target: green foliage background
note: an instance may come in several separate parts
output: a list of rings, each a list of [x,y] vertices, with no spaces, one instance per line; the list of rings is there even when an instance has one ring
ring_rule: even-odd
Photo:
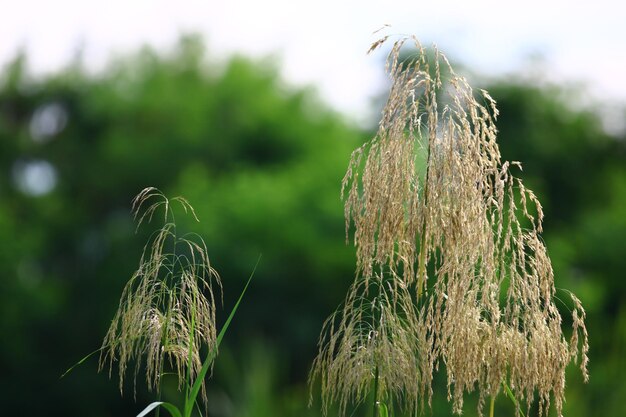
[[[170,196],[184,195],[195,208],[202,222],[183,221],[182,228],[202,234],[224,285],[224,308],[218,320],[223,321],[259,256],[263,256],[252,286],[226,338],[209,385],[210,416],[318,416],[319,402],[308,409],[307,373],[315,352],[321,323],[339,305],[354,274],[354,249],[345,243],[340,185],[351,151],[373,133],[355,127],[320,103],[313,91],[286,86],[271,61],[233,57],[224,62],[206,54],[198,38],[185,37],[170,55],[146,49],[112,63],[106,72],[93,76],[76,61],[58,74],[35,79],[28,76],[25,56],[19,56],[3,71],[0,86],[0,298],[0,397],[5,415],[100,416],[134,415],[153,399],[140,380],[135,403],[131,381],[121,398],[116,383],[97,371],[97,359],[91,359],[61,380],[59,376],[82,356],[98,348],[117,306],[122,288],[138,264],[147,228],[135,235],[130,210],[130,199],[145,186],[156,186]],[[587,307],[591,347],[590,383],[585,386],[573,365],[568,379],[566,416],[617,415],[624,414],[626,333],[626,285],[621,275],[626,268],[626,136],[606,133],[594,111],[574,109],[570,91],[559,87],[538,87],[531,81],[508,80],[483,85],[499,103],[500,146],[505,159],[522,161],[524,182],[536,192],[546,211],[544,238],[554,264],[557,287],[573,290]],[[36,197],[23,187],[24,173],[39,160],[52,164],[58,179],[52,192]],[[33,141],[36,114],[52,104],[68,119],[60,131]],[[442,384],[429,415],[451,415]],[[503,395],[497,402],[496,415],[510,415],[514,410]],[[165,384],[166,399],[177,396],[173,380]],[[468,403],[465,414],[474,415],[476,410]]]

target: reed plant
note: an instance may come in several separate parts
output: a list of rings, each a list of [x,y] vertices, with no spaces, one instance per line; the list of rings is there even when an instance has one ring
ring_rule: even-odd
[[[163,224],[150,238],[144,249],[138,268],[126,284],[120,299],[119,307],[103,342],[100,369],[108,365],[110,371],[115,362],[119,370],[119,384],[122,391],[125,376],[129,363],[134,363],[134,380],[145,361],[146,383],[150,389],[158,389],[166,362],[170,364],[178,377],[179,386],[183,386],[186,378],[190,381],[196,377],[203,364],[198,352],[202,349],[214,349],[216,340],[214,287],[221,291],[219,275],[211,266],[204,241],[195,235],[178,236],[172,203],[176,203],[197,220],[194,209],[182,196],[170,200],[155,188],[146,188],[135,197],[132,210],[139,228],[144,221],[151,221],[159,208],[163,211]]]
[[[118,367],[120,392],[122,392],[126,373],[131,365],[136,393],[137,378],[140,371],[144,371],[148,389],[157,391],[157,400],[146,407],[138,416],[146,415],[155,408],[164,407],[173,417],[189,417],[196,406],[198,397],[207,405],[205,381],[216,357],[219,345],[253,276],[253,272],[219,334],[216,327],[216,300],[221,297],[221,282],[218,273],[212,268],[205,243],[201,237],[195,234],[178,234],[173,207],[178,207],[198,221],[195,211],[186,199],[178,196],[170,200],[158,189],[150,187],[141,191],[134,199],[132,209],[138,228],[144,223],[149,223],[162,211],[162,226],[151,235],[144,249],[138,268],[128,281],[121,295],[119,306],[101,347],[100,370],[108,367],[110,376],[114,366]],[[177,376],[179,390],[185,390],[184,405],[181,409],[170,403],[161,401],[161,389],[162,379],[167,373]]]
[[[335,402],[344,416],[349,404],[360,404],[372,397],[374,417],[395,404],[412,416],[432,400],[434,375],[440,367],[445,367],[447,394],[454,413],[462,413],[465,393],[477,390],[479,416],[489,400],[489,414],[493,416],[495,398],[503,389],[514,401],[517,416],[538,400],[539,415],[547,414],[552,403],[560,417],[565,397],[565,367],[578,360],[584,380],[587,381],[588,344],[584,308],[572,293],[572,336],[568,341],[562,332],[562,317],[557,307],[553,272],[545,244],[541,238],[543,214],[539,200],[511,171],[522,164],[502,160],[496,139],[498,110],[494,99],[484,90],[474,91],[463,77],[456,74],[444,54],[436,48],[430,53],[413,37],[403,37],[394,42],[385,65],[391,81],[390,91],[375,137],[353,152],[342,186],[345,205],[346,239],[352,227],[357,258],[355,279],[341,308],[325,322],[320,338],[319,353],[312,366],[310,383],[320,380],[323,413]],[[371,52],[389,41],[387,36],[372,44]],[[403,52],[409,43],[413,53],[407,57]]]

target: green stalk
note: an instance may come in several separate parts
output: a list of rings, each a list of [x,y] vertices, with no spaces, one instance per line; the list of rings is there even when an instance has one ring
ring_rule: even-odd
[[[157,402],[162,403],[162,379],[164,375],[163,368],[164,370],[164,364],[162,360],[160,365],[157,389]],[[168,307],[166,318],[163,335],[163,340],[162,345],[164,350],[166,350],[168,327],[170,319],[170,310]],[[160,407],[156,407],[155,417],[160,417]]]
[[[377,417],[379,415],[378,411],[379,407],[379,368],[378,359],[379,361],[378,352],[378,341],[375,335],[374,344],[375,354],[374,358],[375,362],[374,385],[373,390],[373,417]],[[372,311],[373,319],[373,329],[379,329],[382,323],[382,304],[381,300],[383,295],[383,279],[384,275],[381,274],[381,281],[378,286],[378,297],[375,299],[373,313]],[[378,305],[378,315],[376,309],[377,304]]]
[[[157,388],[157,401],[155,402],[162,403],[162,395],[161,386],[162,382],[161,380],[163,376],[163,364],[162,362],[160,367],[159,374],[159,382]],[[160,407],[158,407],[157,409],[156,407],[155,417],[159,417],[160,415]]]
[[[173,257],[172,264],[172,269],[167,276],[171,276],[173,281],[175,274],[176,266],[178,262],[178,258],[176,255],[176,251],[178,240],[176,232],[176,227],[175,218],[172,210],[170,214],[172,217],[172,221],[174,225],[174,245],[172,253]],[[163,361],[161,361],[159,373],[159,380],[157,388],[157,402],[162,402],[162,379],[164,375],[163,371],[164,367]],[[168,305],[166,319],[163,336],[163,341],[162,346],[165,351],[166,348],[167,338],[169,322],[170,322],[170,311],[171,313],[170,305]],[[156,407],[155,417],[160,417],[160,411],[161,407]],[[166,217],[168,213],[166,204]],[[168,304],[170,303],[171,297],[168,300]]]
[[[424,277],[426,273],[426,269],[425,264],[426,260],[425,239],[425,222],[422,229],[422,237],[420,246],[419,265],[418,273],[417,294],[417,299],[419,300],[423,292],[424,281]]]
[[[194,344],[195,322],[195,303],[192,307],[191,326],[189,339],[188,358],[187,375],[188,379],[186,385],[186,396],[188,396],[190,388],[192,384],[192,364]],[[193,298],[197,298],[196,294]]]
[[[375,369],[374,387],[373,389],[374,393],[373,408],[373,417],[377,417],[378,415],[378,396],[379,374],[379,369],[378,364]]]
[[[426,247],[426,220],[424,219],[422,226],[419,258],[417,292],[417,299],[420,299],[423,292],[423,286],[425,285],[426,267],[427,254]],[[424,181],[424,207],[428,207],[428,194],[429,174],[431,162],[431,154],[430,150],[431,146],[431,139],[429,136],[428,147],[427,145],[426,171]]]
[[[495,395],[493,396],[491,396],[490,405],[489,417],[494,417],[494,411],[495,399]]]

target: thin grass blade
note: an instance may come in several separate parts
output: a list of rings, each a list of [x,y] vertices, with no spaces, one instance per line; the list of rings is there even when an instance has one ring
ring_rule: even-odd
[[[518,409],[522,417],[526,417],[524,413],[521,409],[521,407],[518,402],[511,390],[506,382],[502,382],[507,395]]]
[[[104,347],[100,347],[87,355],[81,359],[64,372],[59,378],[60,379],[61,379],[71,372],[72,370],[83,363],[92,356],[97,353],[101,351]]]
[[[144,410],[137,415],[137,417],[144,417],[153,410],[158,407],[163,407],[169,412],[171,416],[176,417],[182,417],[182,415],[176,406],[170,403],[164,402],[153,402],[147,406]]]
[[[209,351],[201,369],[199,372],[188,397],[185,404],[184,417],[190,417],[194,405],[203,381],[209,368],[215,357],[218,348],[239,306],[260,262],[261,256],[259,256],[255,265],[255,266],[229,316],[217,337],[215,347]]]

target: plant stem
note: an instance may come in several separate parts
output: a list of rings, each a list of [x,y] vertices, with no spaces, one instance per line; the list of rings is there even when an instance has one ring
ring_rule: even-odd
[[[422,225],[420,244],[420,247],[418,272],[417,295],[417,299],[421,298],[423,291],[423,286],[425,285],[426,267],[427,256],[426,245],[426,215]],[[432,135],[429,135],[428,145],[426,150],[427,154],[426,161],[426,171],[424,179],[424,192],[423,196],[425,209],[428,205],[428,194],[429,174],[431,162],[431,157]]]
[[[495,395],[493,395],[492,397],[491,395],[490,406],[489,417],[494,417],[494,411],[495,399]]]
[[[162,349],[161,354],[164,355],[167,350],[168,343],[168,339],[169,325],[171,317],[171,299],[172,295],[168,292],[166,292],[168,299],[167,301],[169,305],[166,311],[165,322],[163,329],[162,340]],[[160,402],[162,401],[162,379],[164,376],[164,361],[161,359],[158,379],[157,392],[157,401]],[[158,407],[155,413],[155,417],[160,417],[160,407]]]
[[[162,402],[161,380],[163,376],[163,364],[161,364],[160,372],[159,381],[157,389],[157,402]],[[155,412],[155,417],[159,417],[160,415],[160,407],[157,407],[156,411]]]
[[[379,372],[378,355],[378,331],[382,324],[383,315],[382,310],[382,302],[381,302],[383,294],[383,275],[381,275],[381,281],[378,285],[378,295],[374,302],[373,319],[373,328],[375,329],[374,338],[374,349],[375,371],[374,376],[373,399],[373,417],[378,417],[378,410]],[[378,307],[378,316],[377,313],[377,305]]]
[[[419,263],[418,275],[417,292],[417,299],[419,300],[423,292],[422,288],[425,281],[424,277],[426,273],[425,263],[426,261],[425,238],[425,222],[422,231],[422,236],[420,248]]]
[[[188,397],[190,389],[193,383],[192,367],[194,344],[195,318],[195,302],[197,302],[197,294],[194,294],[194,302],[191,307],[192,312],[191,317],[191,322],[189,340],[188,353],[187,376],[188,380],[186,386],[185,397]]]
[[[379,374],[379,369],[378,364],[375,369],[374,390],[373,411],[373,417],[377,417],[378,415],[378,394]]]

